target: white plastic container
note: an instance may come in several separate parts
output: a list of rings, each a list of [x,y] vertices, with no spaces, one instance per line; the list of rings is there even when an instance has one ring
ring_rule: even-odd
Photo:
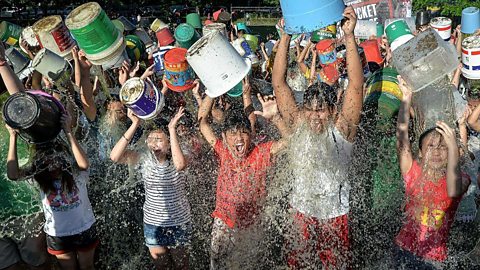
[[[227,36],[226,25],[223,23],[210,23],[212,24],[205,25],[203,28],[203,35],[205,36],[210,33],[216,30],[221,32],[226,38]]]
[[[354,30],[354,33],[355,37],[362,39],[367,39],[371,37],[372,36],[376,36],[377,32],[376,26],[376,22],[367,20],[358,20]]]
[[[392,44],[390,45],[392,52],[394,51],[402,45],[406,43],[415,37],[412,35],[406,35],[399,37],[399,38],[392,42]]]
[[[223,95],[239,83],[250,71],[251,65],[250,61],[242,58],[235,49],[219,31],[215,31],[210,34],[201,38],[191,46],[187,52],[186,59],[190,65],[207,89],[206,94],[213,98]]]
[[[430,22],[430,26],[437,31],[441,38],[442,37],[445,41],[449,41],[451,37],[452,31],[452,20],[446,17],[435,17],[437,18],[433,18]]]
[[[76,44],[69,31],[65,25],[60,15],[54,15],[43,18],[35,23],[32,27],[39,41],[41,46],[48,49],[57,54],[70,60],[72,59],[71,50]]]
[[[462,62],[463,66],[462,68],[462,72],[465,77],[469,79],[480,79],[480,36],[471,36],[462,41]]]
[[[67,61],[62,57],[47,49],[44,48],[39,51],[35,57],[32,62],[32,67],[40,73],[48,78],[54,82],[69,77],[71,73],[71,68]]]

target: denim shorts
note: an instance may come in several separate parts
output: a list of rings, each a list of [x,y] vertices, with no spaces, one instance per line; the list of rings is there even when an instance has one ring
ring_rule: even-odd
[[[177,226],[169,226],[165,227],[152,225],[144,223],[144,231],[145,243],[147,247],[174,247],[190,245],[190,241],[192,230],[191,222]]]

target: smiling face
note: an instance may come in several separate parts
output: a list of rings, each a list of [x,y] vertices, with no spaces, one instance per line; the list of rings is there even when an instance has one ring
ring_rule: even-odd
[[[423,161],[423,165],[430,169],[436,170],[445,168],[447,165],[448,150],[447,145],[445,141],[441,135],[436,131],[432,131],[425,135],[421,141],[420,157],[421,157]]]
[[[249,151],[251,144],[251,139],[250,130],[245,127],[235,128],[229,129],[222,133],[223,139],[231,153],[237,158],[245,158]]]
[[[150,150],[158,157],[166,157],[166,156],[170,151],[170,144],[168,136],[161,130],[154,130],[149,133],[146,140],[147,145]]]

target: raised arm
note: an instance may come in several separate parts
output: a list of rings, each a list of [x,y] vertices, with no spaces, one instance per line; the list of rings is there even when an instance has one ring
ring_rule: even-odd
[[[296,60],[299,67],[302,73],[302,74],[306,74],[307,70],[308,72],[308,68],[307,66],[304,62],[307,57],[308,59],[307,53],[310,52],[311,48],[313,45],[310,40],[309,40],[307,44],[299,54],[298,56],[297,54],[297,58]],[[298,45],[299,49],[300,51],[300,45]]]
[[[177,171],[180,171],[186,168],[187,162],[185,157],[181,149],[176,130],[177,125],[179,120],[184,114],[184,108],[180,107],[179,111],[176,114],[171,120],[168,126],[168,130],[169,130],[171,150],[173,163]]]
[[[17,140],[18,134],[12,128],[7,125],[6,126],[6,127],[9,133],[9,146],[7,158],[7,177],[11,180],[18,180],[23,178],[24,176],[24,171],[23,171],[19,168],[17,152]]]
[[[20,80],[15,74],[14,72],[8,64],[6,60],[5,49],[5,48],[2,41],[0,41],[0,76],[3,80],[9,94],[12,95],[18,92],[23,91],[25,90],[24,86]]]
[[[402,175],[407,174],[411,167],[413,163],[413,159],[411,147],[409,139],[409,124],[412,92],[411,90],[404,80],[398,75],[399,87],[402,92],[402,102],[398,113],[397,124],[397,129],[396,133],[397,139],[397,151],[400,168]]]
[[[256,116],[254,112],[251,95],[251,85],[250,85],[248,76],[243,79],[243,91],[242,95],[244,108],[245,115],[248,117],[251,127],[252,134],[256,134],[256,127],[255,129],[256,121]]]
[[[217,138],[212,128],[208,122],[208,118],[212,109],[213,103],[213,99],[208,96],[206,96],[202,102],[201,106],[200,106],[198,114],[198,118],[200,129],[201,132],[204,137],[211,146],[214,147],[217,140]]]
[[[75,63],[75,84],[80,87],[80,93],[82,104],[83,110],[86,116],[90,121],[94,121],[96,119],[97,109],[95,105],[94,97],[93,92],[93,86],[90,80],[90,70],[92,65],[87,59],[83,51],[78,51],[78,48],[75,47],[72,51],[73,58]]]
[[[68,140],[70,144],[73,155],[78,166],[80,170],[87,170],[89,167],[89,162],[87,157],[84,151],[76,139],[71,130],[72,124],[71,125],[72,120],[69,114],[64,114],[61,118],[62,127]]]
[[[468,117],[468,124],[471,128],[477,132],[480,132],[480,110],[480,103],[479,103]]]
[[[356,134],[357,127],[360,121],[362,107],[363,105],[363,88],[364,78],[362,66],[355,39],[354,32],[355,26],[357,21],[357,17],[353,8],[350,6],[345,8],[344,14],[345,18],[342,28],[345,34],[345,41],[347,53],[347,70],[349,82],[343,101],[342,108],[336,126],[348,140],[352,141]]]
[[[133,113],[129,108],[127,115],[131,119],[132,123],[128,130],[122,136],[112,150],[110,154],[110,158],[114,163],[129,164],[136,164],[139,159],[139,155],[137,152],[126,149],[133,137],[137,129],[141,125],[141,120],[135,115]]]

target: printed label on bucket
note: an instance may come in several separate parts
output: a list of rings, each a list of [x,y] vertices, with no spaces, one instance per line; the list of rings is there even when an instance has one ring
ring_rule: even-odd
[[[156,72],[159,73],[163,73],[164,69],[165,69],[164,62],[164,55],[171,49],[163,49],[165,50],[160,50],[158,51],[153,54],[154,62],[154,67]]]
[[[51,32],[51,36],[52,35],[54,40],[57,45],[60,52],[62,52],[72,47],[73,43],[73,40],[68,30],[64,24],[57,29]]]
[[[177,72],[170,70],[166,70],[165,73],[166,79],[169,84],[175,87],[180,87],[184,86],[188,84],[192,84],[194,80],[194,78],[193,71],[189,68],[185,70]]]

